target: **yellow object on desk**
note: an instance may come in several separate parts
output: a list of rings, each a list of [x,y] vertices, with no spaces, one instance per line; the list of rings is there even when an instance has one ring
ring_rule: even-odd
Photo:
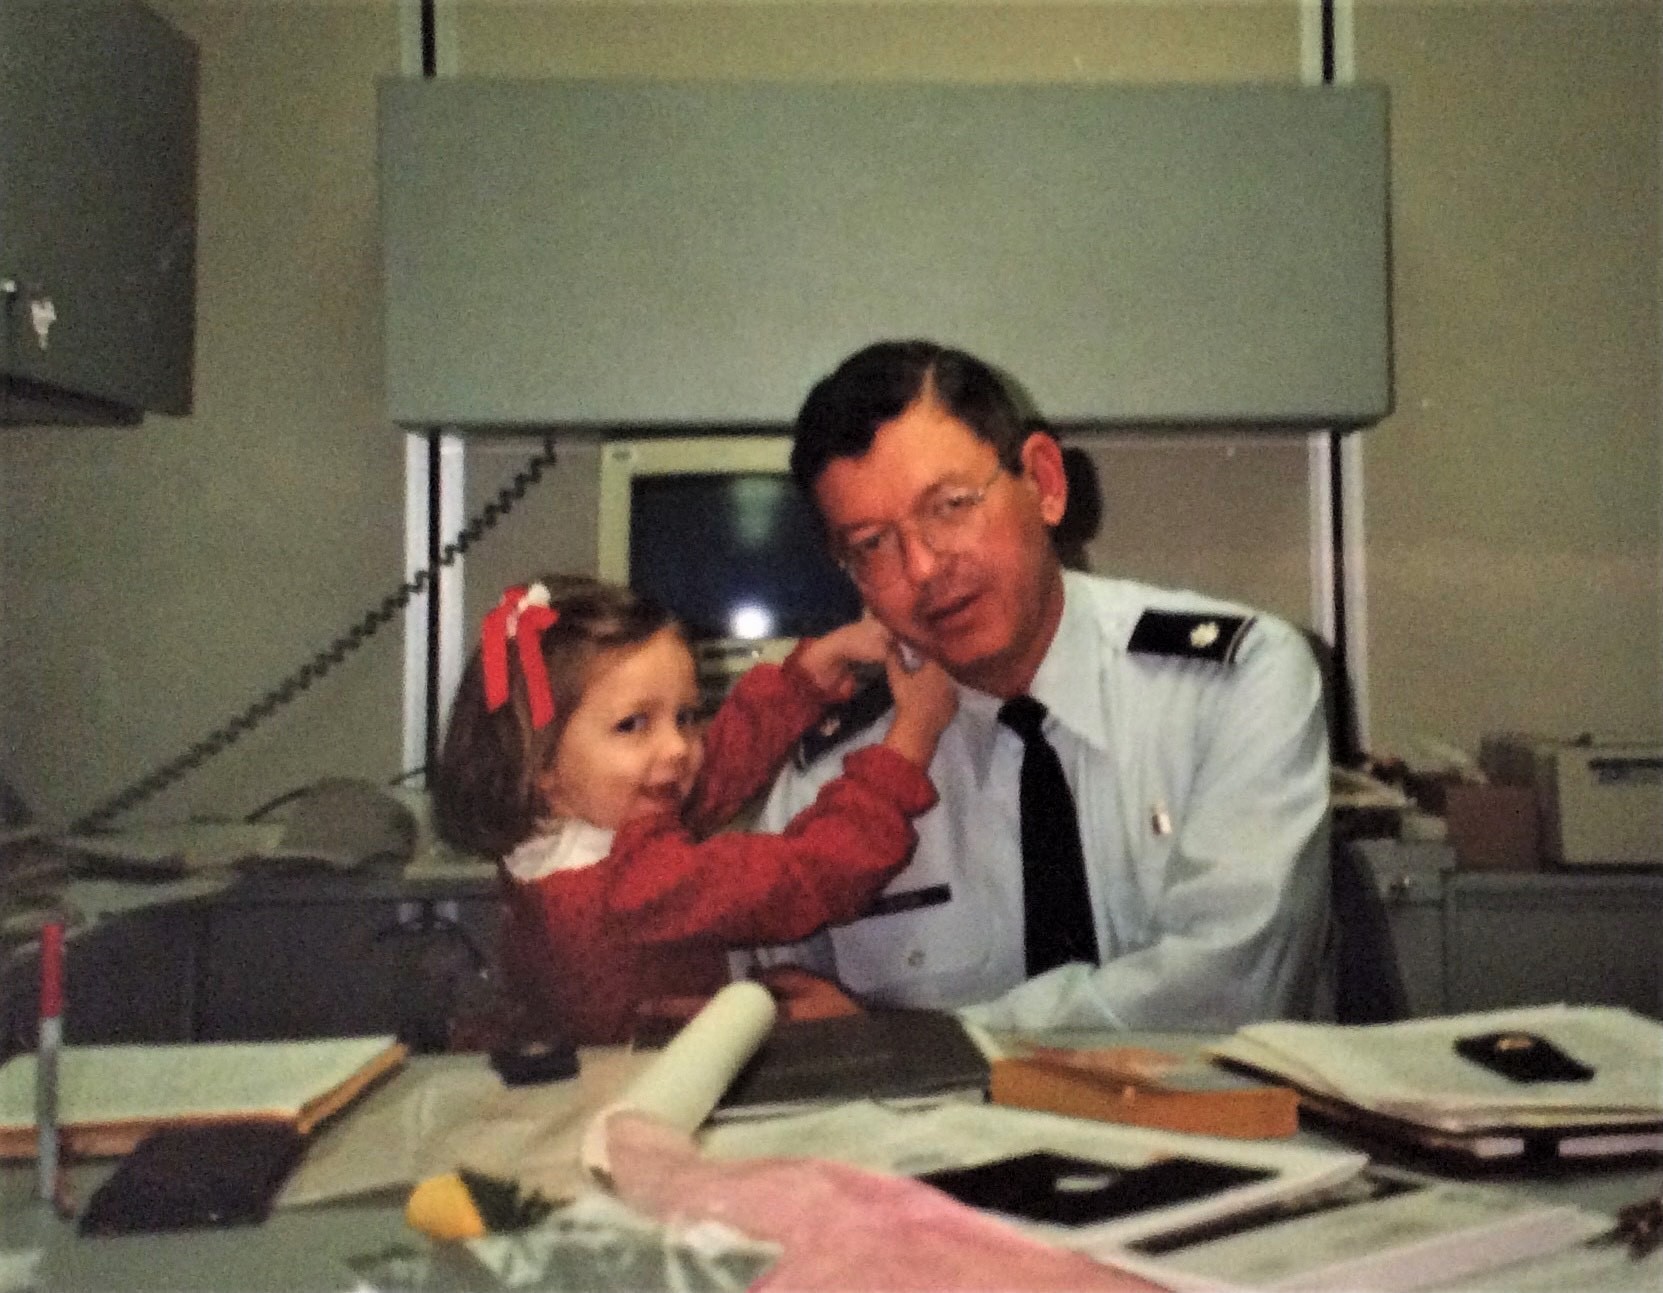
[[[451,1172],[428,1178],[414,1187],[406,1206],[406,1220],[410,1226],[436,1240],[451,1241],[477,1238],[486,1234],[486,1227],[477,1205],[459,1173]]]
[[[554,1205],[534,1191],[524,1191],[516,1183],[464,1169],[427,1178],[414,1188],[405,1208],[408,1225],[434,1239],[447,1241],[471,1239],[525,1228],[545,1218]]]

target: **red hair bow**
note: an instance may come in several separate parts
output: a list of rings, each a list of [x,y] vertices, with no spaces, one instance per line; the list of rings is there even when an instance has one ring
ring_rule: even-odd
[[[541,647],[541,633],[558,621],[558,612],[549,606],[549,592],[543,584],[509,587],[483,622],[481,650],[487,712],[494,712],[507,702],[510,690],[507,644],[511,639],[517,642],[521,668],[525,680],[534,730],[540,729],[554,719],[554,707],[549,679]]]

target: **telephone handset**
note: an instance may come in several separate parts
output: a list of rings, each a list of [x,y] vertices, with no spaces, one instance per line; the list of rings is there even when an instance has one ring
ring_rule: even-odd
[[[349,629],[228,722],[172,760],[153,770],[66,827],[70,834],[88,834],[102,829],[114,818],[144,802],[216,756],[296,698],[352,654],[398,614],[420,592],[437,583],[438,571],[451,565],[503,519],[557,460],[552,436],[545,436],[542,446],[498,493],[458,531],[456,538],[442,548],[432,562],[379,601]]]

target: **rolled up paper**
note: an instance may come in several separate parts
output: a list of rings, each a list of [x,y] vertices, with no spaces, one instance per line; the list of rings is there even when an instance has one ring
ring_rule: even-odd
[[[763,1042],[776,1019],[777,1007],[772,995],[758,983],[743,981],[724,986],[675,1036],[614,1102],[597,1112],[586,1131],[579,1156],[586,1172],[605,1183],[609,1176],[604,1124],[612,1114],[625,1111],[641,1112],[687,1134],[697,1129],[708,1117],[728,1087]]]

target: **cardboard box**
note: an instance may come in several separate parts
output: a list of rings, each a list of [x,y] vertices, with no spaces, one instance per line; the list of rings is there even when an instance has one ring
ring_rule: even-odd
[[[1663,746],[1647,743],[1560,742],[1525,736],[1496,736],[1485,739],[1480,762],[1496,781],[1531,787],[1539,806],[1542,856],[1557,866],[1663,866]]]
[[[1454,849],[1458,869],[1536,869],[1542,864],[1539,802],[1535,787],[1468,783],[1455,783],[1446,788],[1445,814],[1449,841]]]

